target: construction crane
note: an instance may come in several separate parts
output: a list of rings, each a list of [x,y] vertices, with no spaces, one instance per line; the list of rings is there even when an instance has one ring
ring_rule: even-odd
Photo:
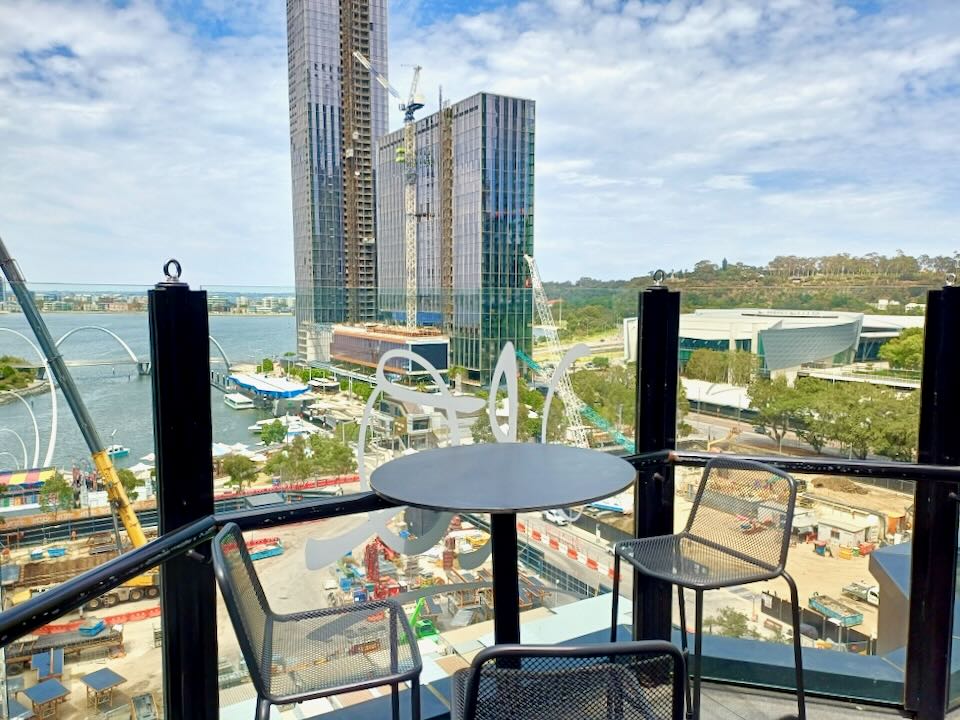
[[[141,547],[147,543],[143,530],[127,496],[113,463],[73,380],[63,358],[41,316],[33,297],[27,288],[25,279],[16,262],[10,255],[1,238],[0,241],[0,267],[11,287],[49,365],[52,373],[67,401],[91,454],[95,466],[106,487],[108,497],[114,510],[122,523],[134,548]],[[144,580],[145,585],[153,581]]]
[[[401,152],[397,151],[396,160],[404,164],[404,197],[405,231],[404,241],[405,257],[405,296],[406,326],[413,329],[417,324],[417,209],[416,205],[417,177],[415,131],[414,113],[424,107],[424,98],[418,91],[419,80],[422,67],[418,65],[413,66],[414,71],[409,93],[405,101],[384,75],[377,71],[366,57],[358,51],[354,51],[353,55],[392,96],[401,101],[398,109],[404,112],[404,144]]]
[[[558,363],[563,354],[559,341],[557,329],[554,323],[544,288],[534,258],[528,254],[523,256],[529,268],[535,308],[544,334],[548,351],[553,361]],[[581,408],[585,405],[575,393],[568,375],[565,373],[557,380],[556,391],[562,402],[566,421],[575,445],[584,448],[589,447],[587,432],[582,420]],[[549,382],[550,376],[541,366],[539,374],[545,382]]]

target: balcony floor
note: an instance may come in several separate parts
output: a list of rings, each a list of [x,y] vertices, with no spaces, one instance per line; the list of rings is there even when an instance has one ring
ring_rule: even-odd
[[[792,697],[781,693],[768,693],[752,689],[706,683],[703,690],[702,718],[712,720],[775,720],[796,716],[797,706]],[[829,700],[807,697],[807,720],[848,720],[852,718],[898,718],[905,717],[895,710],[853,703],[842,703]]]

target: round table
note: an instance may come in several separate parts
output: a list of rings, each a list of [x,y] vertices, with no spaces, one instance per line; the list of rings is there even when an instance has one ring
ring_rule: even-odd
[[[552,444],[518,443],[491,443],[423,451],[393,460],[376,469],[371,476],[371,488],[379,495],[396,503],[440,511],[490,513],[491,517],[491,534],[494,586],[494,633],[497,644],[520,642],[516,513],[559,508],[591,502],[617,494],[634,483],[636,472],[632,465],[621,458],[598,451]]]

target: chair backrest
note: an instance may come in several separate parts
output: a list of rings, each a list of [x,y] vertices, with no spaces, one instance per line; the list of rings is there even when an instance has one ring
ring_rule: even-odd
[[[791,534],[796,497],[796,483],[790,475],[771,466],[758,462],[718,456],[708,463],[702,476],[684,532],[710,544],[726,549],[741,557],[755,562],[771,570],[782,570],[785,563]]]
[[[651,641],[570,646],[502,645],[484,649],[474,659],[460,701],[464,720],[581,720],[585,718],[609,720],[678,720],[683,717],[683,708],[685,672],[683,659],[678,649],[666,642]]]
[[[271,612],[251,559],[240,529],[235,523],[228,523],[218,534],[213,542],[213,562],[218,583],[242,652],[255,686],[261,693],[265,690],[260,687],[264,663],[264,647],[268,622]]]

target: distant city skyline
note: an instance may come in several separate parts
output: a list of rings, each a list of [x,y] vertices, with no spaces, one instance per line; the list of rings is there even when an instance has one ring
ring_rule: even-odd
[[[410,63],[422,64],[426,114],[436,111],[439,84],[445,97],[460,98],[481,90],[538,100],[536,256],[545,280],[626,279],[661,268],[690,268],[699,259],[762,264],[776,255],[896,253],[953,255],[960,247],[960,129],[955,120],[960,97],[960,8],[954,3],[827,2],[667,3],[608,0],[522,3],[389,1],[390,78],[403,92]],[[152,284],[161,278],[162,261],[173,255],[183,263],[185,280],[196,286],[293,285],[290,161],[285,1],[198,3],[11,0],[0,7],[0,232],[32,283]],[[401,127],[401,115],[391,101],[391,130]]]

